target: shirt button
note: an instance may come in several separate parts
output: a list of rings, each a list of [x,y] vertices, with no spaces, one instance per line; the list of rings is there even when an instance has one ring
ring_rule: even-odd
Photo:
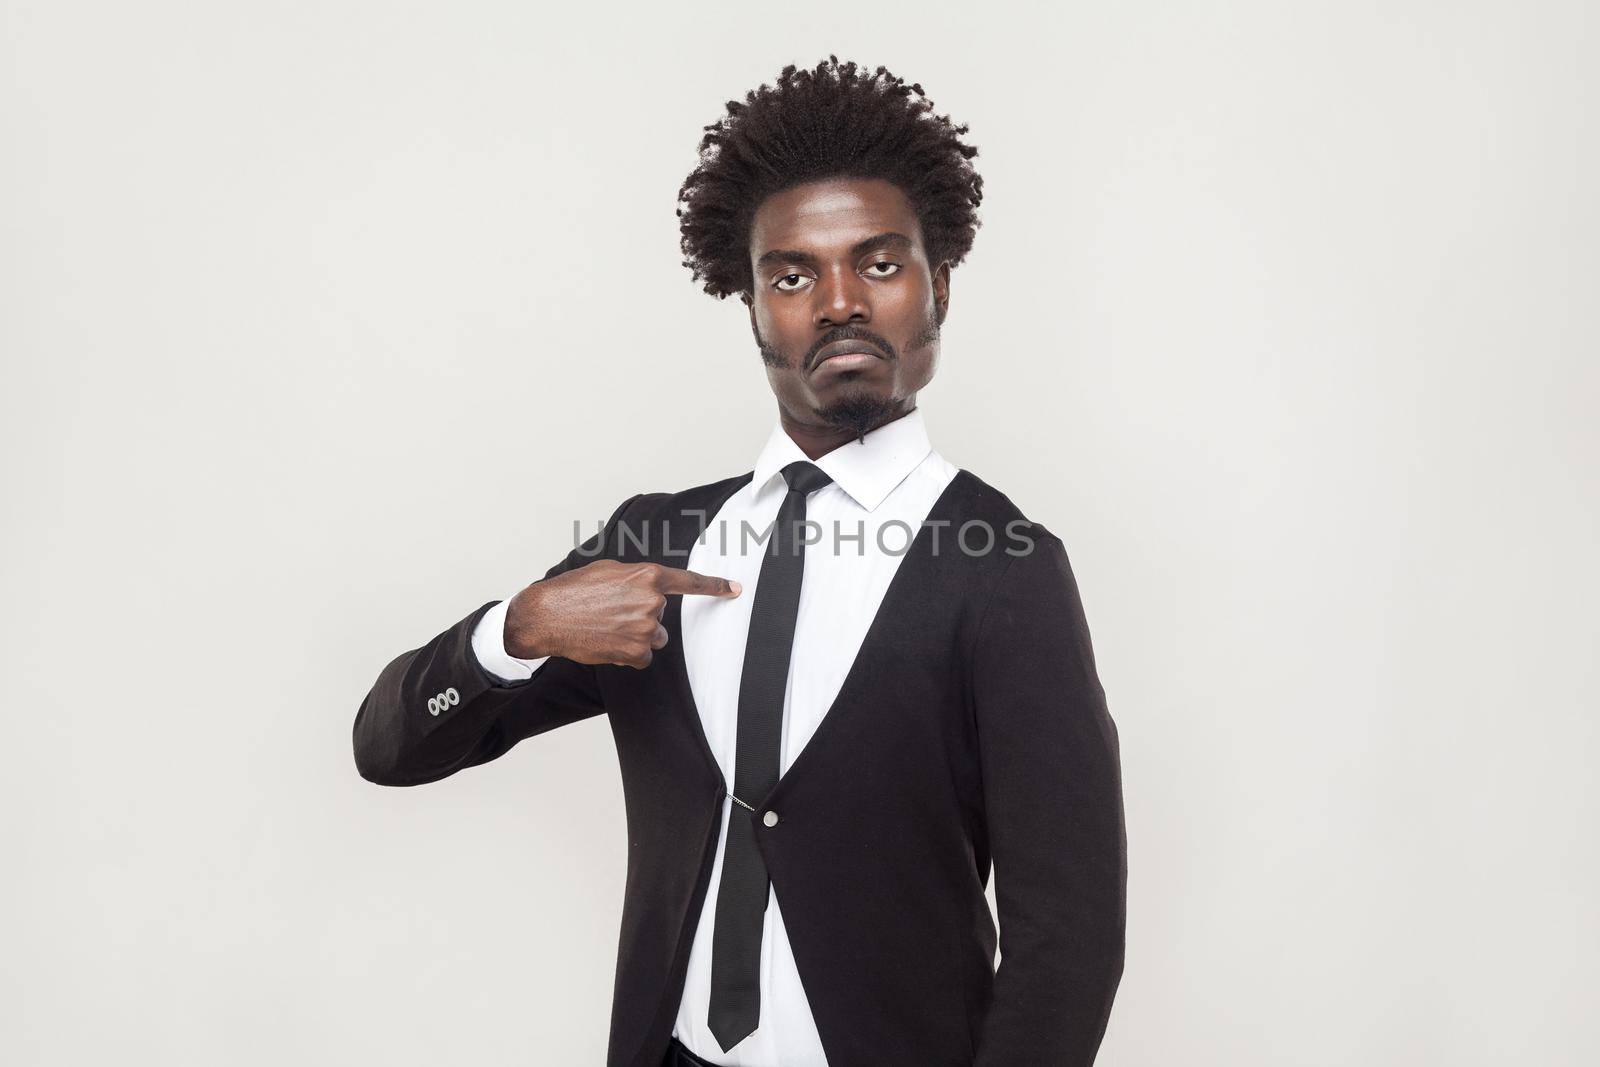
[[[768,827],[775,826],[779,820],[778,814],[774,811],[768,809],[763,816],[763,823]]]

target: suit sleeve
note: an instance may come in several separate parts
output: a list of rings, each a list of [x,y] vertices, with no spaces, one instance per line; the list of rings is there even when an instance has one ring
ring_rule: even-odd
[[[357,711],[352,732],[355,763],[360,777],[379,785],[408,786],[429,783],[500,757],[520,740],[605,711],[593,666],[559,657],[548,657],[531,677],[512,682],[487,672],[473,651],[473,636],[481,620],[501,602],[491,600],[419,647],[397,656],[382,671]],[[616,558],[616,527],[639,493],[619,506],[601,529],[546,572],[542,581],[603,558]]]
[[[990,1003],[979,1032],[975,1067],[1089,1067],[1096,1058],[1123,970],[1125,946],[1126,843],[1118,735],[1099,682],[1082,604],[1062,541],[1035,522],[1031,550],[1010,560],[993,593],[974,640],[972,681],[986,820],[994,866],[1001,958]]]

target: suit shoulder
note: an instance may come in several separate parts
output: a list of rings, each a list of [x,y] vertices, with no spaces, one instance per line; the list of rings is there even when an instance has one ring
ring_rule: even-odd
[[[671,514],[704,510],[708,505],[717,506],[753,477],[753,470],[747,472],[673,492],[661,491],[648,491],[637,494],[625,504],[626,517],[647,519]]]
[[[953,488],[958,485],[963,495],[962,510],[973,518],[985,521],[998,528],[1023,533],[1034,539],[1052,539],[1059,542],[1059,538],[1041,522],[1031,518],[1006,494],[966,468],[960,468]]]
[[[636,494],[621,505],[613,521],[615,529],[615,558],[621,560],[650,559],[661,563],[668,554],[678,555],[684,544],[693,542],[725,501],[753,476],[753,471],[673,492],[649,491]],[[669,546],[680,546],[678,551]]]

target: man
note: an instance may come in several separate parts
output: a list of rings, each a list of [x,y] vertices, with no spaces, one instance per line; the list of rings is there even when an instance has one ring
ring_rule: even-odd
[[[1061,541],[988,484],[932,451],[915,397],[933,377],[953,270],[973,244],[982,187],[960,127],[934,114],[919,85],[832,58],[811,70],[786,69],[708,128],[678,211],[687,266],[712,296],[741,296],[777,403],[778,421],[750,472],[675,493],[641,493],[622,503],[595,536],[512,598],[487,604],[385,667],[354,720],[355,761],[364,778],[385,785],[421,785],[502,756],[522,739],[604,711],[612,725],[624,786],[630,849],[607,1061],[613,1067],[708,1064],[748,1067],[1036,1067],[1093,1063],[1123,969],[1126,859],[1117,734],[1103,697],[1078,591]],[[993,857],[1002,956],[984,893]]]

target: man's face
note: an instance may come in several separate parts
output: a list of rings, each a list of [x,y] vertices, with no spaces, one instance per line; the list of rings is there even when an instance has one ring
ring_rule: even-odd
[[[916,393],[934,376],[939,350],[939,332],[948,304],[949,264],[928,264],[920,225],[908,198],[896,185],[881,179],[837,178],[804,184],[769,196],[759,207],[753,219],[750,252],[755,283],[749,305],[752,327],[784,420],[817,432],[842,429],[855,436],[914,407]]]

